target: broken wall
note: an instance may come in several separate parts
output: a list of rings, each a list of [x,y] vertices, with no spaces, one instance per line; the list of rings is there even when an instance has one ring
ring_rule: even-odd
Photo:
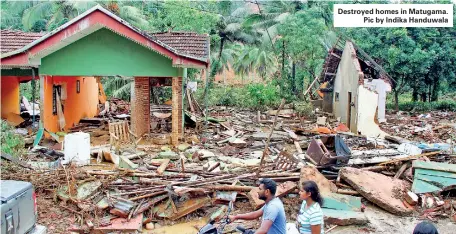
[[[54,114],[53,87],[55,85],[61,85],[63,110],[65,121],[65,125],[64,130],[67,131],[73,126],[79,123],[80,119],[85,118],[90,118],[96,116],[98,113],[98,83],[94,77],[54,76],[44,76],[44,91],[44,112],[42,116],[43,117],[44,127],[51,132],[56,132],[60,131],[58,114]],[[79,94],[77,91],[77,81],[79,81]]]
[[[360,134],[371,137],[380,137],[382,138],[387,134],[381,130],[377,123],[375,123],[375,117],[377,109],[378,96],[380,96],[375,92],[370,90],[361,85],[358,88],[358,100],[357,107],[358,105],[357,120],[357,130]]]
[[[363,83],[364,75],[356,55],[356,52],[352,43],[347,41],[344,48],[335,79],[334,84],[333,107],[333,112],[335,116],[341,118],[341,122],[346,123],[352,132],[357,132],[357,114],[358,86]]]
[[[1,79],[1,118],[6,120],[8,113],[11,113],[20,114],[20,99],[19,94],[20,96],[19,87],[19,78],[15,76],[2,76]]]

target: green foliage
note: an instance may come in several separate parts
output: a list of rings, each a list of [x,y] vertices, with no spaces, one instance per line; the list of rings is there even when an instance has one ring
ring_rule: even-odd
[[[206,98],[208,106],[233,106],[243,108],[248,108],[262,110],[269,108],[276,108],[279,106],[281,99],[280,95],[278,91],[273,85],[267,84],[250,84],[243,87],[216,87],[212,88]],[[198,102],[203,106],[206,100],[203,99],[203,90],[199,88],[196,94]]]
[[[133,80],[131,78],[111,77],[102,77],[101,82],[102,82],[105,93],[108,97],[114,97],[129,101],[131,97],[131,85]]]
[[[249,86],[239,90],[234,88],[218,89],[208,92],[231,95],[239,95],[247,99],[236,103],[236,98],[215,97],[214,102],[240,106],[263,106],[275,104],[276,96],[291,101],[296,100],[320,72],[327,52],[333,46],[339,35],[347,35],[346,39],[351,39],[385,69],[394,80],[393,89],[399,103],[403,103],[401,94],[412,92],[409,100],[438,101],[444,93],[456,91],[456,28],[361,28],[349,29],[333,28],[332,12],[335,1],[288,1],[284,0],[266,1],[126,1],[75,1],[63,0],[61,1],[1,1],[1,27],[29,31],[50,31],[62,25],[96,4],[100,4],[132,25],[149,32],[178,31],[190,31],[209,34],[211,44],[210,59],[209,88],[211,89],[214,76],[232,68],[236,75],[246,78],[253,72],[267,82],[269,87]],[[130,100],[130,81],[117,78],[103,81],[107,95]],[[199,72],[195,69],[188,69],[189,80],[195,80]],[[343,3],[378,3],[382,1],[360,1],[348,0]],[[31,91],[21,87],[21,91],[30,99]],[[267,92],[264,97],[255,91],[260,90]],[[411,0],[406,3],[420,3],[416,0]],[[456,21],[456,4],[453,15]],[[450,2],[443,0],[438,2]]]
[[[0,143],[1,141],[1,152],[3,152],[17,157],[22,155],[21,154],[25,152],[24,145],[25,145],[24,140],[22,136],[14,133],[15,128],[11,126],[6,122],[4,120],[0,120],[1,130]]]
[[[208,13],[198,10],[201,3],[186,1],[171,1],[165,2],[161,6],[157,8],[157,13],[151,16],[149,20],[150,26],[154,31],[168,31],[168,29],[172,29],[174,31],[191,31],[199,33],[210,33],[211,29],[214,28],[219,18],[218,15]],[[215,2],[205,2],[204,4],[206,8],[215,8]]]
[[[42,19],[41,19],[37,21],[36,21],[31,29],[32,32],[42,32],[46,31],[46,27],[47,23],[46,20]]]
[[[456,111],[456,100],[441,100],[443,101],[431,102],[415,102],[411,101],[399,103],[399,110],[403,111],[424,112],[428,112],[433,110],[450,111]],[[388,103],[387,106],[388,109],[394,109],[394,105],[392,103]]]
[[[20,95],[21,97],[24,96],[30,101],[28,102],[32,102],[33,96],[33,82],[31,81],[29,82],[20,84]],[[40,99],[39,86],[39,81],[35,81],[35,100],[39,100]]]
[[[294,109],[302,116],[309,117],[314,117],[315,115],[314,111],[313,113],[314,108],[312,104],[310,102],[302,101],[297,101],[293,103],[294,107]]]

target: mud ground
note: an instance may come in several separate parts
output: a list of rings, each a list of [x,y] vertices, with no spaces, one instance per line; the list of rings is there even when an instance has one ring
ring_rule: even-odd
[[[374,234],[387,233],[412,234],[415,226],[419,223],[423,221],[418,219],[417,217],[409,216],[402,217],[398,216],[388,213],[380,208],[373,206],[368,205],[366,208],[365,212],[370,222],[369,224],[362,226],[355,226],[355,225],[343,227],[337,227],[329,232],[332,234],[343,234],[348,233],[353,234],[370,233]],[[456,233],[456,224],[452,222],[448,217],[444,219],[439,219],[437,223],[433,223],[438,228],[439,234],[451,234]]]

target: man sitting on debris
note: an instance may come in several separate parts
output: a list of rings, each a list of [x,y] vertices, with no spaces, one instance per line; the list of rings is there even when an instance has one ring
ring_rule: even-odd
[[[230,215],[229,218],[232,222],[238,219],[247,220],[253,220],[258,218],[262,215],[262,222],[260,228],[254,233],[259,234],[286,234],[286,217],[283,204],[281,200],[275,196],[276,191],[277,187],[276,183],[271,179],[265,178],[260,180],[259,190],[258,194],[260,199],[265,201],[265,205],[260,209],[256,211],[244,214]]]

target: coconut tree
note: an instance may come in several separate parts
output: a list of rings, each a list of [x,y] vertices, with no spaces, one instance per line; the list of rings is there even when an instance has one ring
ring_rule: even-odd
[[[215,29],[220,39],[218,51],[218,58],[220,59],[222,55],[225,45],[229,42],[233,43],[237,42],[245,44],[253,44],[258,42],[258,38],[259,32],[250,28],[248,29],[242,26],[242,19],[249,14],[249,10],[244,7],[240,7],[235,10],[228,16],[222,16],[217,24]]]
[[[131,94],[131,85],[133,80],[132,78],[118,77],[103,77],[101,80],[105,92],[107,96],[112,97],[120,98],[124,100],[130,100]]]
[[[267,46],[264,44],[259,46],[242,46],[242,51],[234,64],[234,68],[237,74],[241,75],[242,78],[253,72],[259,74],[263,80],[268,76],[276,72],[278,67],[277,58],[273,51]]]
[[[29,31],[39,21],[45,19],[47,22],[46,27],[49,31],[76,17],[92,7],[99,4],[106,8],[135,26],[146,29],[148,25],[148,23],[141,10],[127,2],[119,1],[73,1],[66,0],[62,1],[40,1],[18,2],[11,2],[11,9],[15,9],[15,14],[21,15],[22,22],[24,30]]]

